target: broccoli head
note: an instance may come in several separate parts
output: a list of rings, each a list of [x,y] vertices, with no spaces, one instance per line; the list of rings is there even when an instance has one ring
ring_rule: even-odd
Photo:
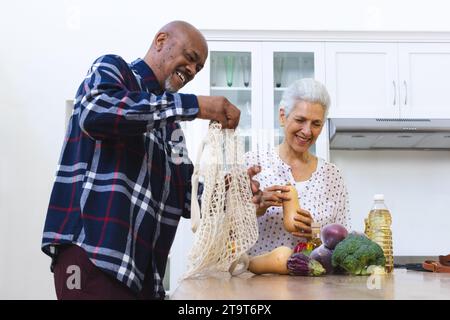
[[[366,269],[371,265],[385,266],[385,257],[382,249],[379,245],[363,235],[354,234],[350,234],[336,246],[332,256],[332,264],[335,268],[339,267],[354,275],[366,275],[370,273]]]

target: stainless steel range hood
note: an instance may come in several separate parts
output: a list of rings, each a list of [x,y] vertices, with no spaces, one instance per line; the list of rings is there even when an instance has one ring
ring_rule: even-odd
[[[329,118],[330,149],[437,149],[450,150],[450,119],[379,119],[375,118],[371,119],[353,118]]]

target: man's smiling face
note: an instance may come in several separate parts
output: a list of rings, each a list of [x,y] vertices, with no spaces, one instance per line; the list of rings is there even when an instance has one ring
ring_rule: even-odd
[[[176,34],[172,33],[168,35],[162,35],[163,38],[161,44],[160,59],[158,66],[163,82],[162,84],[165,91],[176,92],[194,78],[195,76],[203,67],[208,54],[206,42],[202,36],[193,31],[188,31],[181,34]]]

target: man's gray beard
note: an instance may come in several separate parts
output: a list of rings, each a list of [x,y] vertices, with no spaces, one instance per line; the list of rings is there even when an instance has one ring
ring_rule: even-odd
[[[170,81],[170,80],[172,76],[172,75],[168,77],[165,81],[165,91],[169,92],[170,93],[175,93],[179,90],[174,89],[171,84]]]

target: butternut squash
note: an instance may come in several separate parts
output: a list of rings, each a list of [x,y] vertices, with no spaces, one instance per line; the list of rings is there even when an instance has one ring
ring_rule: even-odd
[[[272,273],[281,274],[288,274],[289,272],[287,268],[287,262],[289,258],[293,253],[292,249],[286,246],[278,247],[267,253],[251,258],[249,264],[248,270],[256,274]]]
[[[289,189],[290,189],[287,193],[291,200],[283,201],[283,221],[284,227],[288,232],[292,232],[297,231],[294,225],[295,221],[294,220],[295,215],[297,214],[297,210],[301,208],[300,207],[298,199],[298,194],[295,186],[288,184]]]

